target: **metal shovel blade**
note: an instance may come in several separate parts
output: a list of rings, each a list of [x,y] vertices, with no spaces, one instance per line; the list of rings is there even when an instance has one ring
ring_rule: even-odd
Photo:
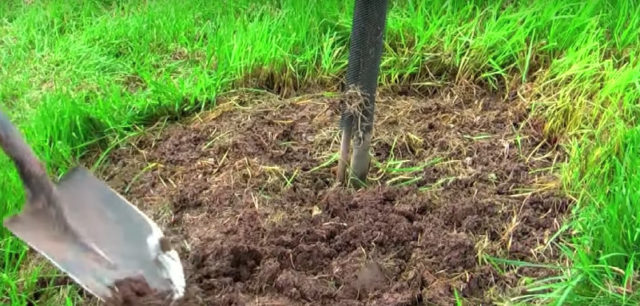
[[[95,177],[86,169],[78,167],[74,169],[62,178],[58,186],[59,195],[63,204],[69,222],[73,227],[81,229],[87,239],[97,245],[107,258],[116,264],[117,269],[112,270],[106,269],[99,274],[87,274],[89,283],[100,280],[107,274],[115,277],[102,282],[103,285],[113,285],[116,280],[128,277],[143,276],[150,287],[162,292],[173,292],[175,297],[182,296],[184,289],[184,278],[181,264],[176,252],[171,250],[162,250],[160,241],[164,236],[157,224],[104,183]],[[166,258],[171,254],[174,258]]]
[[[114,284],[126,278],[144,278],[149,287],[158,292],[169,293],[175,300],[183,295],[185,287],[183,269],[177,252],[169,248],[159,227],[137,208],[84,168],[75,168],[64,176],[57,185],[51,182],[32,152],[18,136],[17,132],[8,122],[7,118],[0,111],[0,144],[7,154],[14,160],[27,191],[27,202],[22,212],[5,220],[4,224],[8,229],[64,272],[85,289],[102,300],[111,300],[116,290]]]

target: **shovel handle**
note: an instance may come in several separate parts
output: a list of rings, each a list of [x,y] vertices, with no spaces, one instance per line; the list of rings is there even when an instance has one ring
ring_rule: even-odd
[[[24,140],[21,134],[15,126],[10,121],[6,114],[0,110],[0,146],[4,151],[12,160],[16,166],[21,177],[27,188],[31,188],[36,181],[44,176],[46,177],[46,172],[43,166],[30,147]]]

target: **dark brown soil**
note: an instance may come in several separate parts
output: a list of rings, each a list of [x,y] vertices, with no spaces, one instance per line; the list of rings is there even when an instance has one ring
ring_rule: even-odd
[[[170,304],[170,294],[165,292],[158,292],[152,289],[142,277],[136,278],[128,278],[117,281],[112,289],[112,298],[105,303],[106,305],[121,306],[147,305],[150,306],[155,305],[157,306]]]
[[[549,271],[530,269],[507,269],[500,273],[485,259],[485,255],[537,262],[554,260],[556,250],[546,245],[570,202],[554,192],[557,180],[544,170],[563,159],[542,138],[540,124],[528,124],[526,106],[515,100],[504,100],[481,93],[464,96],[452,89],[435,97],[385,96],[378,101],[370,187],[357,191],[334,187],[334,162],[320,168],[339,148],[335,100],[317,95],[284,100],[262,94],[235,94],[221,98],[218,109],[187,122],[156,129],[114,152],[102,177],[161,224],[180,248],[187,275],[188,292],[183,305],[453,305],[455,293],[472,305],[489,304],[517,287],[520,276],[547,276]],[[408,173],[409,168],[423,165],[423,169]],[[393,186],[406,181],[406,186]]]

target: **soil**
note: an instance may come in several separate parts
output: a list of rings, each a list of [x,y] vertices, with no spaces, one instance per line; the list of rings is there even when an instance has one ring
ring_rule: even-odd
[[[148,305],[148,306],[157,305],[157,306],[170,304],[170,293],[166,292],[158,292],[150,287],[143,277],[138,277],[136,278],[128,278],[116,281],[112,292],[112,296],[109,300],[104,302],[106,305],[121,306]]]
[[[484,255],[541,263],[556,260],[557,250],[547,244],[571,202],[556,191],[557,179],[547,170],[565,158],[543,136],[540,120],[528,120],[528,106],[513,97],[504,99],[486,93],[449,89],[428,97],[385,94],[378,99],[369,186],[359,190],[335,186],[335,157],[339,144],[337,100],[319,94],[283,99],[266,94],[245,92],[221,96],[217,109],[174,125],[160,126],[110,154],[109,166],[98,174],[160,224],[181,254],[187,279],[187,293],[180,305],[454,305],[456,294],[472,305],[490,305],[501,297],[520,292],[520,278],[549,276],[550,270],[493,265]]]

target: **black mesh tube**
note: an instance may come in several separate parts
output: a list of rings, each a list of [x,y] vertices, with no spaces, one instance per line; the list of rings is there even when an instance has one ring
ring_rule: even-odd
[[[361,127],[355,127],[363,133],[371,132],[375,107],[375,98],[380,64],[383,45],[383,35],[386,23],[387,4],[388,0],[356,0],[352,26],[349,59],[347,74],[347,90],[353,86],[360,90],[364,98],[362,110],[362,123]],[[348,111],[343,112],[342,122],[341,126],[353,124],[354,114]]]
[[[354,142],[354,150],[352,158],[352,169],[354,177],[362,182],[366,177],[369,165],[369,158],[368,153],[374,119],[376,90],[383,45],[383,36],[386,23],[387,6],[388,0],[355,0],[355,7],[352,26],[349,59],[347,74],[346,90],[356,89],[362,96],[361,105],[353,105],[355,99],[347,99],[347,107],[343,111],[340,124],[344,135],[352,136]],[[344,142],[346,137],[343,137],[343,143],[341,147],[341,152],[348,151],[348,143]],[[345,167],[345,156],[341,156],[339,171]]]

